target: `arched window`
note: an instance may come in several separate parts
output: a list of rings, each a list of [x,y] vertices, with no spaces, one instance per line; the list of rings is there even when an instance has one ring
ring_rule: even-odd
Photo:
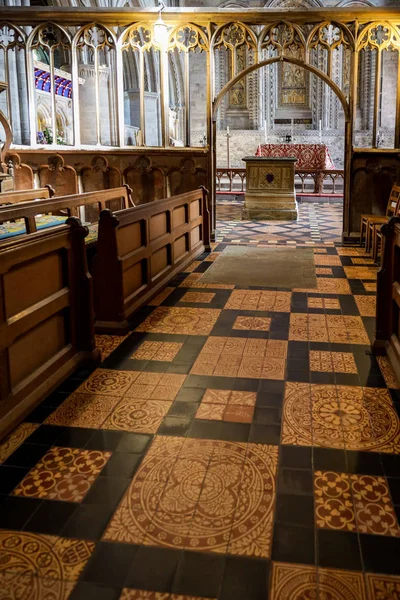
[[[30,81],[37,119],[33,120],[31,114],[31,127],[37,125],[36,130],[31,133],[33,139],[40,144],[74,145],[73,112],[73,95],[71,69],[71,46],[69,34],[63,29],[52,23],[47,23],[36,28],[31,34],[28,41],[30,64]],[[65,126],[61,127],[57,124],[56,114],[62,110],[67,116]],[[39,107],[42,107],[42,113],[47,115],[46,119],[38,118]]]

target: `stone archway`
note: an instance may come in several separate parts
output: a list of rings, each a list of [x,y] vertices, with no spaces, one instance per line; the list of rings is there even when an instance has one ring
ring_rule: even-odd
[[[247,68],[229,81],[222,89],[216,97],[213,103],[212,112],[212,136],[211,140],[212,180],[213,218],[213,222],[214,228],[216,221],[216,195],[215,191],[216,173],[216,115],[223,98],[236,83],[249,74],[263,67],[282,62],[291,63],[307,70],[323,80],[332,90],[338,98],[343,108],[345,120],[344,167],[343,219],[343,232],[346,228],[349,216],[350,199],[349,198],[350,184],[349,179],[352,144],[352,124],[351,107],[345,96],[339,87],[322,71],[316,67],[294,57],[281,56],[268,59],[257,63]]]

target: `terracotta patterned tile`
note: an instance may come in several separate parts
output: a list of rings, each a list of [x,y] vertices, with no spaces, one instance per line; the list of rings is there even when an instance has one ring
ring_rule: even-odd
[[[361,317],[335,315],[301,314],[291,313],[290,318],[289,339],[295,341],[329,342],[334,343],[369,344],[369,339],[363,323]]]
[[[149,399],[145,400],[129,398],[124,398],[116,408],[112,412],[102,426],[102,429],[110,429],[152,434],[156,433],[164,418],[168,412],[172,403],[162,400],[155,400]]]
[[[226,408],[224,405],[220,404],[201,403],[197,411],[196,416],[197,419],[216,420],[222,420]]]
[[[350,279],[365,279],[367,280],[376,279],[377,273],[377,267],[357,267],[343,267],[346,277]]]
[[[235,338],[212,336],[207,341],[196,360],[191,370],[191,374],[251,378],[284,379],[285,365],[285,359],[287,352],[287,342],[283,340],[269,340],[246,338]]]
[[[339,300],[335,299],[324,298],[323,301],[323,308],[326,309],[340,309],[340,304]]]
[[[390,362],[386,356],[377,356],[378,363],[386,384],[388,388],[395,389],[400,389],[400,386]]]
[[[200,265],[202,261],[193,261],[190,265],[185,268],[185,272],[192,272]]]
[[[346,279],[340,278],[328,278],[319,277],[317,280],[317,288],[296,288],[291,291],[296,292],[311,293],[334,294],[346,294],[350,295],[351,291],[350,287]]]
[[[158,342],[144,341],[132,355],[131,358],[139,360],[151,360],[171,362],[176,356],[182,347],[183,343],[169,342]]]
[[[151,300],[148,304],[150,306],[158,306],[176,289],[173,287],[167,287],[163,290]]]
[[[363,285],[366,291],[372,292],[376,292],[377,288],[377,286],[376,282],[363,282]]]
[[[97,394],[84,393],[74,392],[45,420],[46,424],[74,427],[99,428],[103,423],[113,408],[117,405],[121,398],[117,396],[104,396]]]
[[[385,478],[381,477],[366,475],[349,475],[351,484],[358,530],[361,533],[375,534],[400,537],[400,530],[395,511],[391,500],[389,488]]]
[[[39,426],[39,424],[33,423],[24,422],[17,426],[0,444],[0,464],[4,462]]]
[[[388,390],[381,388],[363,388],[363,424],[369,416],[369,418],[376,441],[377,451],[385,453],[400,454],[400,425],[397,413]],[[368,445],[369,431],[367,441],[366,445]],[[349,446],[348,441],[345,445]]]
[[[204,273],[192,273],[186,277],[181,283],[178,287],[189,288],[193,288],[214,289],[234,289],[234,285],[222,284],[208,284],[202,283],[201,278]]]
[[[324,254],[328,253],[326,252],[328,251],[324,248],[314,248],[313,250],[315,255]]]
[[[135,383],[132,384],[125,394],[126,398],[164,400],[171,401],[175,399],[186,378],[186,375],[164,373],[142,372],[144,373],[132,372],[136,374]]]
[[[271,322],[271,318],[263,317],[250,317],[240,316],[236,318],[233,327],[234,330],[244,330],[269,331],[270,326]]]
[[[75,584],[94,550],[95,543],[90,541],[61,538],[54,536],[8,530],[0,530],[0,545],[2,584],[2,598],[33,598],[37,600],[44,598],[67,598],[72,588],[69,584]],[[51,587],[51,581],[58,582],[59,586]],[[52,595],[41,595],[45,591],[51,591]],[[53,594],[55,589],[59,595]]]
[[[111,452],[105,452],[72,448],[52,447],[14,490],[13,495],[18,496],[43,498],[73,502],[81,502],[111,456]]]
[[[224,308],[226,309],[241,310],[256,310],[280,312],[290,312],[291,292],[279,292],[256,290],[234,290],[231,294]]]
[[[323,597],[332,600],[367,600],[363,576],[361,572],[331,569],[323,569],[312,566],[297,564],[273,563],[272,567],[271,590],[271,600],[309,600]]]
[[[354,297],[356,304],[361,316],[370,316],[375,317],[376,311],[376,297],[372,296],[354,295]]]
[[[162,442],[145,457],[122,501],[108,526],[102,539],[130,542],[139,538],[143,540],[142,544],[163,547],[194,549],[198,551],[224,552],[252,556],[268,557],[270,553],[277,463],[278,456],[277,447],[206,440],[187,440],[179,445],[179,438],[174,438],[178,444],[174,453],[174,441],[170,442],[168,454]],[[159,496],[160,478],[167,472],[172,474],[165,489]],[[140,496],[135,491],[137,481],[140,481]],[[141,515],[148,516],[147,521],[137,519]],[[160,498],[155,507],[153,500],[155,496]],[[139,502],[142,511],[135,508]]]
[[[291,445],[308,446],[312,446],[312,429],[311,406],[311,395],[310,384],[304,383],[286,382],[285,387],[285,396],[283,408],[282,423],[282,432],[281,443]]]
[[[338,255],[341,256],[366,256],[365,249],[366,248],[356,247],[337,247],[336,250]]]
[[[252,422],[254,411],[254,407],[229,404],[225,409],[223,416],[223,421],[233,422],[250,423]]]
[[[232,391],[229,398],[228,403],[230,405],[237,405],[250,407],[254,407],[256,403],[257,398],[257,394],[254,392]]]
[[[135,331],[142,332],[195,335],[209,335],[217,320],[222,310],[216,309],[190,308],[162,307],[157,307],[145,320],[142,324],[137,327]]]
[[[130,589],[131,588],[124,588],[119,599],[120,600],[206,600],[206,599],[198,597],[175,594],[164,593]]]
[[[354,508],[349,475],[342,473],[315,471],[314,476],[315,514],[317,527],[339,530],[350,531],[356,531],[356,525]]]
[[[180,302],[193,303],[209,303],[214,299],[215,295],[215,293],[200,292],[188,292],[184,294],[185,295],[181,298]]]
[[[310,370],[313,371],[326,372],[349,373],[357,374],[357,369],[354,358],[352,353],[331,352],[325,351],[309,351]]]
[[[138,375],[136,372],[101,369],[96,369],[82,385],[77,390],[78,392],[116,396],[122,396],[133,382]]]
[[[58,600],[66,600],[70,597],[73,590],[76,585],[76,581],[61,581],[51,578],[40,578],[30,573],[26,573],[4,572],[2,578],[2,598],[18,598],[15,595],[16,590],[21,594],[20,598],[32,600],[40,600],[43,598],[55,598]]]
[[[356,258],[352,258],[351,261],[353,265],[366,265],[375,266],[371,257],[366,258],[362,258],[358,257]]]
[[[341,267],[342,266],[342,262],[341,261],[340,256],[332,255],[326,255],[322,256],[317,254],[314,258],[315,265],[322,266],[337,266]]]
[[[203,403],[222,404],[226,405],[228,402],[232,392],[229,390],[207,389],[203,397],[202,402]]]
[[[342,261],[340,260],[340,256],[337,256],[329,254],[330,255],[318,256],[314,256],[314,263],[320,267],[341,267],[342,265]]]
[[[130,334],[123,336],[102,334],[100,335],[95,335],[96,347],[100,349],[101,355],[101,360],[105,360]]]
[[[315,270],[316,275],[332,275],[332,269],[330,268],[326,268],[316,267]]]
[[[219,257],[221,253],[219,252],[212,252],[212,253],[208,255],[204,262],[213,262]]]
[[[366,582],[368,593],[368,600],[397,600],[400,596],[400,577],[396,576],[366,573]]]

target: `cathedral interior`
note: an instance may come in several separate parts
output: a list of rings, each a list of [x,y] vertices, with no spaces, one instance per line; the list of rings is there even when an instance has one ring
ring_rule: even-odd
[[[0,0],[0,600],[400,600],[400,0]]]

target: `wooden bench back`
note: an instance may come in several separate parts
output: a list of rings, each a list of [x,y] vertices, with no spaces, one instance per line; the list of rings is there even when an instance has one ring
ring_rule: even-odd
[[[60,211],[65,211],[66,217],[71,216],[78,216],[78,208],[90,205],[97,205],[100,211],[106,209],[108,202],[118,199],[122,199],[122,205],[124,209],[134,205],[132,199],[132,190],[126,185],[121,187],[105,190],[101,190],[79,194],[50,198],[33,202],[22,202],[14,207],[4,207],[0,209],[0,223],[24,219],[27,233],[32,233],[36,231],[35,215],[43,214],[56,213],[60,214]]]
[[[51,198],[55,195],[54,189],[49,185],[47,185],[42,188],[15,191],[0,193],[0,209],[5,205],[9,205],[18,204],[22,202]]]
[[[95,308],[96,330],[113,333],[129,330],[128,320],[135,311],[161,289],[205,249],[210,249],[210,216],[208,208],[207,191],[203,188],[193,191],[113,213],[109,210],[101,211],[98,230],[97,253],[93,261],[92,273],[95,293]]]
[[[389,197],[386,213],[386,216],[391,217],[399,214],[400,206],[400,186],[393,184]]]
[[[88,231],[76,218],[70,218],[65,225],[10,240],[1,248],[0,273],[0,355],[1,372],[0,383],[0,439],[84,361],[97,360],[94,337],[92,281],[88,275],[84,239]]]

